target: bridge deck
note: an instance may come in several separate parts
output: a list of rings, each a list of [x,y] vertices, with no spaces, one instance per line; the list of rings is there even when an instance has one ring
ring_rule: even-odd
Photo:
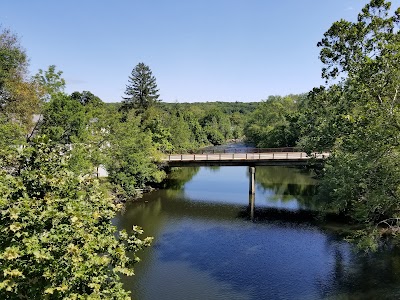
[[[309,164],[311,159],[314,161],[320,161],[328,157],[330,153],[314,153],[309,156],[304,152],[269,152],[265,153],[216,153],[194,154],[173,154],[169,155],[163,159],[163,162],[172,167],[195,166],[249,166],[258,165],[281,166],[300,166]]]

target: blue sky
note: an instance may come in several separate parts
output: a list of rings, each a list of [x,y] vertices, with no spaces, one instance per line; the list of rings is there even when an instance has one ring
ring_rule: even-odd
[[[321,70],[316,44],[333,22],[340,19],[354,20],[361,9],[368,1],[364,0],[205,0],[103,0],[70,0],[66,1],[42,0],[0,0],[0,24],[11,29],[20,36],[22,45],[30,58],[30,68],[32,75],[54,63],[62,72],[67,84],[67,92],[88,90],[107,102],[121,101],[129,75],[136,64],[142,61],[150,66],[156,78],[162,100],[169,102],[220,101],[259,101],[273,95],[307,92],[314,87],[324,83],[320,76]],[[391,1],[396,8],[400,6],[400,0]]]

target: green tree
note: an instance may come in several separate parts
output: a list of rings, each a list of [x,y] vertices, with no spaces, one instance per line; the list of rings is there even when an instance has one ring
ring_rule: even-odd
[[[110,145],[107,149],[107,161],[106,165],[110,181],[115,185],[117,192],[122,198],[138,196],[138,189],[142,189],[154,182],[161,182],[165,175],[163,171],[159,170],[156,162],[160,159],[160,155],[152,141],[152,135],[150,131],[142,131],[140,125],[140,118],[132,112],[127,115],[125,122],[120,122],[118,118],[114,118],[114,122],[110,128],[109,141]]]
[[[153,143],[156,149],[164,153],[169,153],[173,150],[173,146],[171,143],[171,138],[172,136],[171,131],[168,125],[169,114],[160,108],[153,106],[150,107],[140,115],[141,119],[141,129],[145,132],[150,132]]]
[[[89,121],[85,112],[84,106],[79,103],[66,94],[59,93],[54,95],[46,107],[43,114],[43,120],[41,128],[41,132],[49,137],[53,142],[57,143],[70,144],[74,142],[83,141],[84,137],[87,133],[86,126]]]
[[[49,101],[52,95],[59,93],[63,93],[65,89],[65,85],[66,85],[65,81],[62,77],[62,71],[56,71],[56,65],[50,65],[47,70],[44,71],[40,68],[38,72],[33,78],[33,80],[43,92],[45,101]]]
[[[150,239],[139,240],[139,236],[142,232],[140,228],[134,227],[129,237],[126,231],[119,232],[118,237],[114,234],[116,230],[111,221],[119,207],[100,189],[97,181],[89,176],[81,176],[72,172],[67,165],[72,156],[68,148],[60,145],[50,145],[46,138],[41,137],[18,154],[12,165],[0,161],[0,261],[0,299],[129,299],[129,293],[123,289],[119,274],[133,275],[133,264],[139,260],[134,253],[149,244]],[[127,252],[134,254],[133,259],[128,258]]]
[[[377,224],[384,224],[395,229],[394,233],[399,232],[400,190],[400,167],[399,163],[400,145],[400,108],[398,94],[400,87],[400,36],[398,30],[400,19],[400,8],[390,17],[390,3],[382,0],[373,0],[362,9],[355,23],[343,20],[334,23],[318,45],[321,49],[321,61],[325,64],[321,74],[328,80],[340,80],[327,89],[315,90],[308,101],[308,131],[303,138],[303,142],[320,148],[331,146],[332,158],[328,163],[319,191],[320,200],[326,199],[328,208],[344,213],[358,222],[368,225],[371,230],[363,230],[362,235],[367,234],[366,238],[361,240],[362,246],[373,247],[377,245],[371,237],[378,236]],[[311,113],[311,107],[316,107],[315,113]],[[316,130],[317,134],[310,134],[311,130]]]
[[[90,105],[95,107],[102,106],[104,103],[101,99],[93,94],[89,91],[85,91],[79,92],[76,91],[71,94],[71,98],[77,101],[81,104],[85,106]]]
[[[3,125],[7,122],[12,121],[23,130],[20,132],[28,136],[31,131],[33,126],[33,114],[38,113],[41,104],[38,91],[32,81],[26,79],[27,75],[28,60],[24,49],[20,46],[18,37],[8,29],[2,29],[0,33],[0,119]]]
[[[208,141],[215,145],[219,145],[232,137],[231,125],[229,117],[222,112],[218,107],[213,107],[206,112],[205,116],[201,119],[201,124],[205,131],[207,136]]]
[[[21,78],[26,74],[28,65],[28,61],[27,56],[24,49],[20,46],[18,36],[12,33],[10,29],[5,29],[0,27],[1,31],[0,36],[0,89],[3,89],[5,83],[9,80],[16,77]]]
[[[139,109],[139,111],[143,111],[158,102],[159,94],[159,90],[157,89],[156,78],[152,74],[152,72],[149,67],[143,63],[138,63],[132,71],[128,79],[128,84],[125,93],[126,97],[123,97],[123,103],[122,110],[129,110],[133,108]]]
[[[292,147],[296,145],[300,134],[297,122],[298,117],[297,112],[299,103],[303,101],[303,95],[289,95],[284,97],[276,96],[271,96],[265,101],[261,102],[255,110],[249,115],[245,129],[246,139],[258,147]]]

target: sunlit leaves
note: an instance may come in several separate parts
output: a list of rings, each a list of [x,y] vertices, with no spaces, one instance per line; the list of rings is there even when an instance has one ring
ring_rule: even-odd
[[[21,153],[18,158],[19,163],[11,169],[2,163],[0,173],[0,299],[17,299],[19,294],[28,299],[99,299],[129,299],[129,293],[124,290],[119,280],[119,274],[133,275],[132,265],[137,261],[136,256],[132,259],[128,258],[128,253],[134,253],[149,244],[150,239],[139,240],[142,230],[136,226],[129,232],[123,232],[117,239],[111,221],[119,207],[100,189],[99,184],[93,177],[75,174],[68,169],[68,161],[73,154],[67,148],[60,146],[50,146],[43,137]]]
[[[318,150],[331,149],[332,155],[324,170],[324,175],[319,191],[319,197],[329,208],[345,214],[357,222],[365,225],[371,229],[365,231],[363,236],[356,237],[362,246],[376,250],[376,242],[382,226],[387,227],[396,235],[398,231],[398,225],[393,225],[383,221],[397,216],[400,206],[400,166],[399,162],[400,144],[400,105],[399,101],[400,79],[400,36],[398,31],[399,21],[398,14],[390,16],[390,3],[383,0],[372,0],[360,13],[356,22],[341,21],[335,22],[325,34],[323,40],[317,45],[321,47],[321,60],[324,64],[322,75],[329,80],[341,77],[341,81],[327,88],[315,89],[311,92],[303,108],[302,125],[302,145],[309,150]],[[379,224],[378,229],[374,225]]]

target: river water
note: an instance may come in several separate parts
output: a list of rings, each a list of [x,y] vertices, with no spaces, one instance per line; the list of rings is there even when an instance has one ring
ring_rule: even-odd
[[[127,204],[125,211],[115,219],[117,227],[129,230],[134,224],[143,227],[146,236],[154,236],[153,245],[140,253],[141,261],[135,268],[135,276],[124,279],[125,288],[132,290],[134,299],[286,299],[400,299],[400,253],[389,249],[370,255],[357,252],[332,228],[338,225],[310,223],[307,217],[307,210],[318,210],[319,204],[314,202],[312,197],[316,182],[309,171],[282,167],[256,167],[256,180],[255,213],[253,221],[248,210],[249,199],[248,190],[249,180],[247,167],[183,168],[172,173],[168,187],[145,195],[141,201]]]

